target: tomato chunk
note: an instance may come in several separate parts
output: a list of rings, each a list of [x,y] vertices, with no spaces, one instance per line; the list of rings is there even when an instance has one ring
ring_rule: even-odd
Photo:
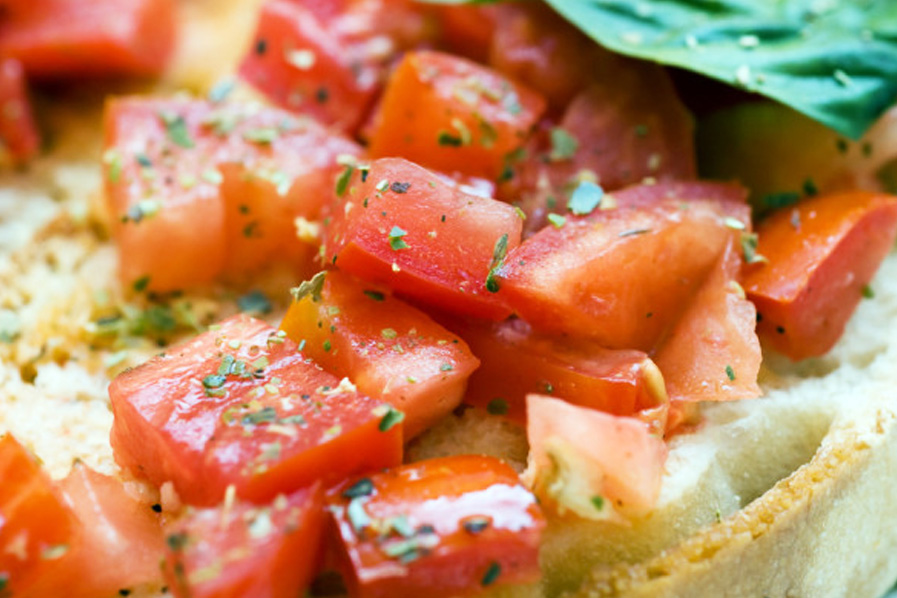
[[[480,365],[465,343],[422,312],[385,292],[337,271],[330,271],[318,291],[310,291],[293,302],[281,325],[288,337],[300,344],[306,354],[331,373],[349,378],[362,393],[391,404],[405,415],[404,428],[406,439],[417,435],[447,415],[462,401],[468,377]]]
[[[486,587],[534,581],[539,578],[538,549],[544,519],[532,494],[522,486],[516,473],[508,465],[492,457],[460,456],[424,461],[399,467],[343,485],[330,494],[331,513],[342,542],[342,549],[348,571],[347,583],[353,596],[367,598],[428,595],[435,598],[474,594]]]
[[[762,394],[757,382],[762,356],[756,332],[756,312],[753,305],[745,298],[744,289],[736,283],[743,263],[733,244],[721,256],[719,262],[669,336],[658,349],[655,360],[663,375],[671,400],[708,401],[756,398]]]
[[[639,351],[609,350],[589,342],[537,335],[523,320],[514,319],[492,324],[469,321],[457,321],[446,324],[470,344],[472,350],[482,361],[482,366],[471,376],[464,402],[487,409],[493,413],[503,413],[520,422],[526,419],[526,396],[531,393],[550,394],[572,403],[620,415],[634,415],[642,413],[660,429],[664,428],[667,403],[663,379],[655,365],[645,353]]]
[[[649,513],[658,497],[667,450],[663,440],[640,421],[570,404],[563,400],[531,394],[528,398],[528,413],[527,435],[530,446],[530,462],[524,478],[545,504],[552,504],[562,513],[569,510],[584,518],[617,520],[621,517],[637,517]]]
[[[3,17],[0,21],[0,55],[15,58],[21,61],[30,77],[74,79],[85,76],[156,75],[162,72],[173,50],[176,30],[174,0],[93,0],[86,2],[67,0],[37,0],[28,2],[5,3]]]
[[[522,219],[513,208],[505,203],[464,193],[437,175],[406,160],[386,158],[360,168],[348,167],[337,184],[337,192],[327,212],[329,222],[323,229],[326,262],[371,282],[383,282],[399,293],[450,311],[498,320],[507,317],[510,312],[485,286],[497,251],[514,249],[520,242]]]
[[[536,330],[591,339],[607,348],[651,351],[678,319],[738,230],[748,226],[743,192],[736,186],[714,185],[657,185],[646,192],[638,187],[613,194],[616,209],[598,209],[587,215],[568,218],[542,230],[508,255],[498,273],[501,297]],[[715,199],[721,195],[739,198],[744,220],[732,219],[730,202]]]
[[[807,199],[793,208],[777,211],[758,225],[759,242],[756,252],[768,259],[768,264],[759,264],[747,272],[744,283],[748,296],[756,305],[758,313],[757,331],[765,341],[792,359],[798,360],[826,353],[841,336],[848,321],[862,297],[864,289],[893,245],[897,229],[897,197],[865,192],[845,192]]]
[[[7,160],[15,164],[22,164],[37,156],[40,146],[40,135],[36,125],[27,93],[24,71],[20,62],[15,59],[0,59],[0,164]]]
[[[428,167],[447,172],[455,171],[496,180],[505,168],[506,156],[521,146],[545,108],[544,99],[535,92],[515,83],[496,72],[462,58],[435,52],[422,51],[407,53],[391,77],[380,106],[369,149],[373,157],[403,156]]]
[[[169,586],[177,598],[294,598],[301,595],[311,582],[319,551],[325,519],[322,509],[323,496],[319,483],[286,496],[280,494],[269,504],[260,506],[238,501],[211,508],[190,509],[185,516],[168,527],[167,543],[168,549],[163,570]]]
[[[455,5],[435,5],[433,9],[437,22],[440,27],[440,41],[453,53],[462,55],[481,63],[486,62],[492,42],[496,27],[501,16],[500,7],[496,6],[466,5],[453,4]]]
[[[314,121],[255,105],[204,101],[126,98],[110,101],[106,113],[105,181],[107,204],[113,219],[113,231],[120,249],[120,273],[123,283],[155,291],[170,291],[208,282],[224,274],[232,276],[245,272],[281,255],[298,244],[292,222],[295,218],[318,219],[325,188],[329,189],[336,156],[361,152],[357,145],[324,129]]]
[[[33,589],[33,596],[65,596],[69,598],[94,598],[98,596],[123,595],[138,588],[158,590],[163,585],[158,564],[164,553],[164,539],[160,514],[152,510],[152,504],[133,491],[129,490],[120,480],[99,473],[80,463],[75,463],[71,472],[58,485],[67,504],[79,522],[77,534],[69,549],[54,565],[53,574],[43,576]]]
[[[356,472],[393,465],[402,459],[402,428],[390,406],[368,398],[308,360],[284,334],[262,322],[240,314],[191,341],[118,376],[109,387],[114,418],[111,440],[118,464],[158,485],[170,480],[185,503],[206,506],[221,500],[228,485],[234,485],[238,496],[257,501],[271,500],[276,494],[291,491],[317,480],[336,481]]]
[[[18,442],[11,434],[0,437],[0,543],[0,587],[11,596],[27,595],[30,590],[56,563],[68,550],[77,531],[76,521],[47,475],[41,469],[38,463]]]

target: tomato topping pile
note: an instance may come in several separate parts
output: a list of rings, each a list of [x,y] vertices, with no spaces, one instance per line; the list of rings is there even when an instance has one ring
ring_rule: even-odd
[[[411,464],[348,482],[330,493],[331,514],[342,542],[340,549],[347,572],[347,583],[352,595],[367,598],[426,595],[441,598],[505,583],[524,583],[538,580],[538,546],[544,520],[533,496],[521,483],[512,468],[497,459],[473,456],[458,456]]]
[[[812,197],[753,223],[746,189],[736,183],[697,181],[691,118],[664,68],[620,57],[600,48],[540,2],[453,6],[403,0],[267,0],[238,75],[271,103],[232,99],[217,85],[206,98],[124,96],[106,102],[102,164],[105,206],[119,256],[122,288],[155,296],[215,283],[240,291],[272,262],[286,262],[297,272],[289,310],[266,321],[235,314],[111,381],[111,447],[128,483],[76,465],[67,479],[53,483],[12,436],[0,437],[0,595],[126,595],[136,587],[169,590],[178,598],[296,597],[337,569],[351,598],[471,596],[498,586],[539,582],[539,551],[546,522],[569,516],[621,523],[650,515],[660,493],[669,436],[696,422],[702,402],[758,397],[761,341],[795,360],[821,355],[833,346],[897,235],[897,198],[869,191]],[[0,6],[0,140],[16,164],[34,157],[40,140],[25,95],[25,79],[159,74],[174,46],[172,0],[34,1]],[[497,458],[464,454],[408,463],[403,448],[459,414],[502,416],[506,428],[526,434],[531,453],[522,476]]]

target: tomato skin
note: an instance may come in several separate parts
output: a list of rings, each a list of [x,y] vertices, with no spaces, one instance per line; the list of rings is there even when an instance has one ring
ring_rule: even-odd
[[[479,593],[486,586],[531,582],[539,578],[538,547],[545,520],[532,494],[522,486],[516,473],[506,464],[495,458],[469,455],[423,461],[391,469],[368,477],[370,494],[353,498],[345,495],[361,481],[341,485],[328,496],[332,522],[342,541],[342,550],[350,594],[362,598],[401,598],[426,595],[438,598]],[[369,520],[365,525],[349,512],[363,510]]]
[[[442,177],[403,159],[386,158],[372,162],[365,174],[353,173],[343,193],[335,195],[325,211],[324,244],[325,263],[369,281],[383,283],[398,293],[448,311],[497,320],[506,318],[511,312],[495,295],[486,289],[486,280],[492,264],[496,244],[506,234],[508,251],[519,245],[522,219],[511,206],[499,201],[466,194],[453,185],[446,183]],[[399,238],[389,236],[400,231],[407,233]],[[381,191],[376,187],[385,183],[386,187]]]
[[[733,244],[728,247],[684,314],[656,352],[655,361],[664,375],[667,390],[672,401],[712,401],[756,398],[762,395],[757,380],[762,358],[761,350],[756,331],[756,312],[752,303],[745,298],[744,291],[737,283],[742,265],[741,257]]]
[[[489,179],[497,179],[504,170],[507,156],[522,145],[545,108],[545,101],[538,93],[513,82],[491,69],[452,55],[428,51],[408,52],[390,78],[380,105],[371,139],[370,152],[373,157],[403,156],[424,166],[446,172],[456,171]]]
[[[108,102],[105,117],[105,184],[107,205],[113,221],[113,232],[120,249],[120,276],[125,286],[148,277],[147,290],[165,292],[209,282],[222,275],[236,276],[294,250],[298,243],[292,223],[295,217],[318,218],[336,156],[361,152],[356,144],[328,131],[310,119],[297,117],[276,109],[259,109],[239,104],[216,104],[207,101],[124,98]]]
[[[118,376],[109,387],[114,419],[111,440],[117,463],[157,485],[170,480],[186,504],[209,506],[221,500],[228,485],[234,485],[238,496],[254,501],[264,501],[317,480],[337,481],[356,472],[396,464],[402,459],[402,425],[379,429],[389,407],[356,392],[306,358],[289,339],[265,323],[241,314],[223,321],[218,328]],[[354,448],[365,445],[363,453]]]
[[[651,351],[674,324],[737,232],[725,225],[735,204],[743,207],[734,211],[743,215],[740,226],[747,226],[747,210],[741,188],[719,184],[654,185],[629,189],[613,194],[618,207],[604,210],[599,209],[586,216],[568,217],[562,226],[545,228],[508,255],[498,274],[500,289],[498,293],[518,314],[540,332],[569,335],[574,338],[588,338],[607,348]]]
[[[650,512],[659,495],[667,448],[660,436],[653,434],[645,424],[633,418],[616,416],[542,395],[529,395],[527,400],[529,416],[527,430],[530,452],[529,466],[523,477],[545,504],[556,503],[560,510],[569,509],[586,518],[598,519],[643,516]],[[592,497],[602,497],[597,505]]]
[[[864,289],[893,245],[897,230],[897,198],[877,193],[853,191],[808,198],[793,208],[775,212],[758,225],[759,244],[756,251],[770,262],[753,266],[745,274],[744,287],[758,311],[758,332],[765,341],[795,361],[825,354],[840,338],[849,319],[862,297]]]
[[[14,164],[23,164],[34,158],[39,152],[41,140],[39,131],[35,122],[27,92],[24,71],[21,62],[12,58],[0,59],[0,164],[3,160],[5,152]]]
[[[440,40],[452,53],[461,55],[481,63],[485,63],[488,57],[494,33],[501,14],[499,6],[459,5],[437,5],[432,8],[440,28]]]
[[[77,461],[67,477],[61,480],[58,487],[66,503],[79,522],[78,533],[69,550],[54,565],[52,575],[43,575],[32,591],[34,596],[65,596],[69,598],[91,598],[116,595],[121,590],[132,590],[136,587],[158,587],[162,585],[159,563],[164,551],[164,540],[160,515],[152,510],[151,504],[132,495],[120,480],[94,471]]]
[[[619,415],[634,415],[644,412],[645,417],[653,421],[658,429],[664,429],[667,404],[662,377],[647,355],[639,351],[609,350],[589,342],[538,335],[522,320],[511,319],[501,323],[489,324],[467,320],[457,320],[446,324],[468,342],[474,352],[482,361],[482,366],[471,376],[464,402],[493,411],[507,409],[507,416],[518,422],[526,421],[526,395],[533,393],[547,393],[572,403]],[[505,402],[493,403],[497,398]]]
[[[332,271],[327,273],[319,299],[309,295],[292,304],[281,325],[288,337],[303,346],[303,351],[328,371],[338,376],[346,376],[366,395],[389,403],[405,414],[404,425],[405,438],[409,440],[447,415],[461,402],[469,375],[480,365],[464,342],[439,325],[423,312],[384,292],[338,271]]]
[[[202,509],[191,509],[179,520],[167,527],[168,548],[164,564],[165,580],[177,598],[296,598],[312,581],[324,527],[323,498],[320,483],[287,495],[278,495],[271,503],[261,506],[241,501],[232,504]]]
[[[33,2],[13,2],[6,10],[0,25],[0,55],[20,59],[29,76],[42,79],[75,79],[87,76],[153,76],[161,73],[173,51],[176,34],[175,4],[173,0],[92,0],[88,2],[65,0],[38,0]]]
[[[41,470],[40,465],[18,442],[11,434],[5,434],[0,439],[0,546],[0,584],[4,591],[14,596],[25,595],[47,574],[67,551],[78,531],[76,521],[47,474]]]

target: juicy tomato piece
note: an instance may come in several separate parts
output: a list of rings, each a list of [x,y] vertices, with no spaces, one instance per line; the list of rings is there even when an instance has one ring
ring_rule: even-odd
[[[498,295],[538,331],[567,334],[575,338],[589,338],[606,348],[650,350],[667,334],[703,283],[734,236],[750,224],[743,190],[735,186],[713,184],[657,185],[647,192],[637,188],[613,194],[617,208],[598,209],[585,216],[571,217],[539,232],[509,254],[498,272],[500,287]],[[731,217],[732,205],[740,201],[744,220]],[[719,196],[733,199],[720,201]]]
[[[380,105],[371,141],[370,152],[373,157],[403,156],[428,167],[447,172],[455,171],[496,180],[505,168],[507,156],[522,145],[545,108],[545,101],[539,94],[511,81],[495,71],[464,59],[442,53],[422,51],[407,53],[391,77]]]
[[[646,424],[633,418],[621,417],[568,403],[559,399],[537,395],[529,395],[527,435],[530,446],[529,466],[523,477],[544,504],[553,504],[561,514],[567,510],[587,519],[616,519],[642,516],[650,512],[658,498],[667,450],[661,437],[652,433]]]
[[[234,275],[259,266],[297,243],[292,221],[297,217],[317,219],[337,155],[360,153],[358,145],[328,131],[308,118],[297,117],[278,109],[260,108],[256,105],[190,100],[126,98],[110,101],[105,114],[106,151],[104,155],[107,205],[113,220],[113,231],[120,249],[120,276],[126,286],[141,280],[141,288],[163,292],[208,282],[223,274]]]
[[[6,155],[14,164],[22,164],[37,156],[40,146],[40,135],[36,125],[28,97],[24,72],[22,65],[17,59],[0,59],[0,165],[4,162]]]
[[[821,355],[828,351],[842,335],[847,322],[861,299],[865,288],[892,247],[897,233],[897,197],[865,192],[845,192],[807,199],[793,208],[775,212],[759,224],[757,253],[767,259],[769,263],[753,266],[746,274],[744,284],[748,297],[757,306],[758,334],[778,350],[794,360]]]
[[[367,0],[327,3],[304,0],[271,0],[263,5],[252,48],[240,66],[240,75],[278,104],[290,110],[311,115],[344,131],[354,132],[362,122],[381,86],[386,67],[397,51],[421,37],[423,25],[409,3],[400,1]]]
[[[177,598],[293,598],[301,596],[312,580],[324,528],[323,497],[319,483],[288,495],[279,495],[268,505],[255,505],[242,501],[229,502],[217,507],[189,510],[183,517],[167,527],[167,553],[164,564],[164,573],[169,587]]]
[[[412,438],[446,416],[461,402],[469,375],[480,365],[465,343],[422,312],[385,292],[337,271],[330,271],[320,288],[296,297],[280,326],[288,337],[302,346],[305,353],[328,371],[338,376],[346,376],[366,395],[389,403],[404,414],[405,439]]]
[[[59,483],[61,494],[79,522],[79,532],[68,550],[58,561],[51,575],[43,576],[33,589],[33,596],[66,596],[70,598],[94,598],[98,596],[122,595],[139,587],[158,589],[163,585],[159,568],[165,545],[160,514],[152,510],[152,505],[137,493],[129,490],[122,481],[99,473],[77,461],[68,476]]]
[[[404,159],[379,159],[361,168],[347,167],[337,184],[337,191],[327,212],[323,231],[325,261],[366,280],[385,283],[397,292],[449,311],[497,320],[507,317],[510,312],[486,286],[495,255],[514,248],[520,243],[522,219],[510,205],[494,200],[466,194],[439,176]]]
[[[74,79],[86,76],[144,76],[161,74],[173,50],[176,34],[175,5],[174,0],[93,0],[86,2],[67,0],[36,0],[36,1],[3,3],[3,17],[0,21],[0,55],[21,60],[29,77]]]
[[[470,344],[471,349],[482,361],[482,366],[471,376],[464,401],[522,422],[526,420],[526,396],[531,393],[550,394],[572,403],[619,415],[643,415],[660,429],[664,428],[667,403],[663,377],[649,357],[641,351],[609,350],[590,342],[538,335],[522,320],[513,319],[494,324],[458,320],[446,324]]]
[[[495,458],[479,456],[459,456],[423,461],[399,467],[345,484],[329,494],[330,510],[341,540],[350,595],[371,598],[426,595],[435,598],[474,594],[485,588],[507,584],[531,582],[539,578],[538,551],[544,519],[533,495],[521,484],[517,475],[507,464]]]
[[[67,551],[77,531],[76,521],[50,479],[37,462],[18,442],[11,434],[0,437],[0,543],[0,589],[12,596],[27,595],[36,582],[53,569],[57,562]]]
[[[453,53],[462,55],[478,62],[485,63],[488,57],[496,27],[499,23],[501,13],[499,6],[455,5],[435,5],[433,10],[440,28],[440,41]]]
[[[756,398],[762,394],[757,382],[762,356],[756,332],[756,312],[752,303],[745,298],[744,290],[737,282],[742,264],[741,258],[732,244],[720,258],[717,265],[668,337],[657,350],[655,360],[663,375],[671,400],[710,401]]]
[[[235,485],[237,495],[254,501],[269,500],[279,493],[290,492],[315,480],[336,481],[356,472],[393,465],[402,460],[402,427],[390,406],[364,396],[306,358],[285,334],[251,317],[240,315],[225,320],[216,328],[117,377],[109,387],[114,417],[111,440],[118,464],[158,485],[170,480],[185,503],[206,506],[220,501],[229,485]]]

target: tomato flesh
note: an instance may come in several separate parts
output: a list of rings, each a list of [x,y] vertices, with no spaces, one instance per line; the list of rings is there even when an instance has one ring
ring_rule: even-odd
[[[642,414],[663,430],[667,404],[662,377],[647,355],[641,351],[609,350],[592,343],[538,335],[521,320],[512,319],[501,323],[489,324],[471,321],[458,321],[446,324],[470,344],[472,350],[482,361],[482,365],[471,377],[464,401],[522,422],[526,420],[526,395],[533,393],[550,394],[572,403],[620,415]]]
[[[126,286],[142,280],[141,289],[165,292],[209,282],[222,275],[232,276],[254,269],[299,244],[292,223],[295,218],[317,219],[337,155],[360,153],[357,144],[333,134],[307,118],[296,117],[276,109],[261,109],[248,104],[216,104],[208,101],[125,98],[111,101],[107,106],[105,121],[106,151],[104,155],[107,204],[113,219],[113,232],[120,249],[120,277]]]
[[[50,479],[33,457],[24,449],[11,434],[0,437],[0,543],[0,588],[13,596],[28,595],[32,587],[53,569],[58,560],[68,552],[77,530],[77,523]]]
[[[682,313],[738,230],[730,227],[729,203],[714,199],[720,193],[744,194],[735,187],[707,184],[701,194],[699,185],[669,186],[657,184],[646,193],[636,188],[613,194],[617,208],[597,210],[586,216],[569,217],[559,226],[546,227],[509,254],[498,274],[500,285],[499,295],[525,320],[540,332],[567,334],[575,338],[588,338],[607,348],[652,351]],[[737,220],[737,227],[746,227],[745,221]]]
[[[14,164],[22,164],[37,156],[40,146],[40,135],[35,122],[27,92],[24,70],[21,63],[14,58],[0,59],[0,162],[1,164],[5,153]]]
[[[583,517],[591,519],[612,519],[619,516],[636,517],[649,513],[658,498],[667,448],[660,436],[653,434],[644,423],[633,418],[615,416],[546,396],[529,395],[527,433],[530,449],[529,467],[525,476],[544,504],[555,504],[560,511],[570,510]]]
[[[803,201],[792,209],[785,209],[774,213],[758,225],[759,242],[756,252],[770,261],[752,267],[745,276],[744,287],[758,311],[758,332],[764,340],[795,361],[826,353],[837,341],[883,259],[892,248],[897,230],[897,197],[858,191],[820,196]]]
[[[193,509],[167,528],[167,553],[163,570],[169,586],[177,598],[294,598],[301,595],[311,582],[324,529],[323,498],[319,483],[286,496],[280,494],[268,505],[256,505],[242,501],[210,508]]]
[[[532,494],[521,484],[517,475],[508,465],[494,458],[477,456],[459,456],[424,461],[399,467],[342,485],[329,495],[331,516],[340,537],[350,593],[361,598],[395,597],[428,595],[435,598],[474,594],[486,587],[535,581],[539,578],[538,549],[544,519]]]
[[[176,25],[174,0],[92,0],[88,2],[73,2],[69,0],[37,0],[28,2],[13,2],[0,21],[0,55],[20,59],[29,76],[44,79],[75,79],[86,76],[150,76],[162,73],[174,48]]]
[[[261,321],[239,314],[199,337],[117,377],[109,387],[114,417],[111,441],[118,464],[158,485],[171,480],[180,497],[188,504],[211,505],[221,500],[227,487],[234,484],[238,496],[259,502],[319,480],[337,481],[356,472],[393,465],[402,460],[402,425],[390,418],[390,406],[364,396],[306,358],[286,336]]]
[[[523,144],[545,107],[544,99],[537,93],[511,81],[495,71],[464,59],[437,52],[421,51],[407,53],[391,77],[379,107],[371,140],[370,152],[373,157],[401,156],[425,166],[445,172],[456,171],[489,179],[497,179],[504,170],[507,156]]]
[[[288,337],[301,345],[305,353],[328,371],[338,376],[348,376],[362,393],[391,404],[405,415],[404,428],[406,439],[414,437],[450,413],[462,401],[468,377],[480,364],[464,342],[440,326],[424,313],[383,291],[361,282],[339,271],[330,271],[319,295],[308,294],[292,304],[281,325]]]
[[[762,394],[757,382],[762,356],[756,332],[756,312],[754,306],[745,297],[743,289],[737,283],[743,262],[734,245],[730,245],[669,336],[656,351],[655,360],[662,373],[671,400],[702,401],[730,400],[755,398]]]
[[[325,262],[366,280],[384,283],[398,293],[450,311],[499,320],[508,316],[510,311],[485,287],[497,246],[504,237],[508,251],[519,245],[522,219],[511,206],[499,201],[466,194],[434,173],[402,159],[384,158],[358,169],[346,170],[326,214],[323,231]]]

